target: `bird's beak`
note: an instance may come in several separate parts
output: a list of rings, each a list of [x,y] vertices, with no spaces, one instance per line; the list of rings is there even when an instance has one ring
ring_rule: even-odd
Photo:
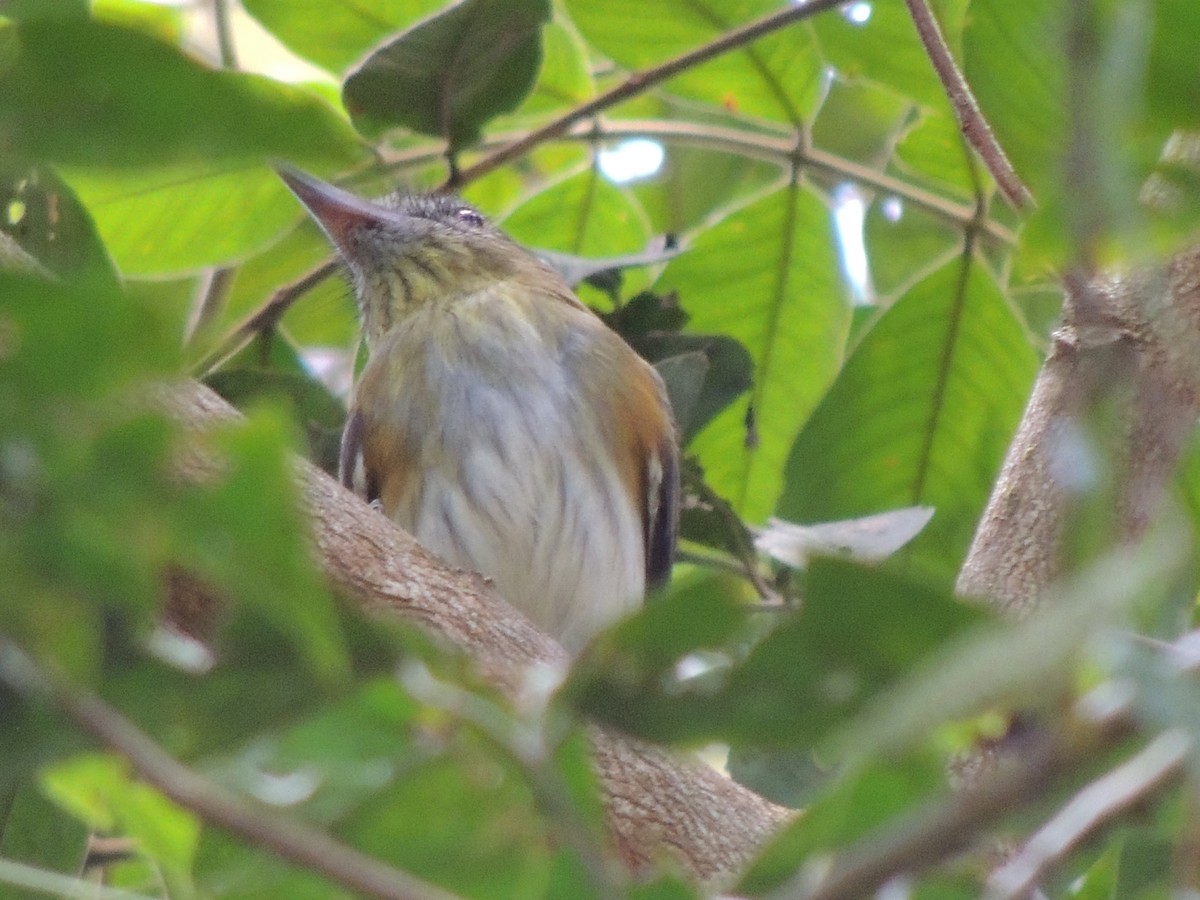
[[[384,219],[395,217],[388,210],[289,166],[277,165],[275,170],[282,180],[304,205],[333,243],[341,250],[346,251],[349,235],[357,228],[369,223],[377,223]]]

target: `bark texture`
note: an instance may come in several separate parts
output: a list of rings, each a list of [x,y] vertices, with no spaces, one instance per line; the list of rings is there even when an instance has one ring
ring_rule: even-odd
[[[320,563],[333,585],[370,612],[397,615],[422,626],[473,656],[482,674],[514,697],[527,689],[532,679],[542,681],[546,667],[559,668],[568,663],[564,650],[500,598],[480,576],[451,568],[418,545],[415,540],[308,462],[297,459],[296,470]],[[604,787],[612,838],[628,866],[635,871],[652,861],[668,857],[701,881],[722,880],[737,872],[790,815],[790,811],[770,803],[699,762],[675,757],[658,749],[599,728],[593,728],[594,759]],[[160,404],[185,425],[199,431],[237,419],[238,413],[215,393],[192,381],[163,389]],[[188,452],[180,464],[184,478],[202,479],[219,470],[219,462],[199,449]],[[189,591],[186,602],[193,605],[195,585],[179,578],[178,586]]]
[[[1020,615],[1029,612],[1062,567],[1064,543],[1074,508],[1105,474],[1112,513],[1111,534],[1116,543],[1139,538],[1158,506],[1200,412],[1200,247],[1181,253],[1162,266],[1118,278],[1069,285],[1064,320],[1042,369],[958,579],[959,594],[979,598],[1005,612]],[[1108,472],[1092,471],[1097,460]]]

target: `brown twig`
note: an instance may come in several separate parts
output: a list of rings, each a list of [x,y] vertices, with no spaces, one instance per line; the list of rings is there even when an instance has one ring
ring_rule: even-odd
[[[1035,732],[1017,759],[1001,761],[997,769],[969,788],[891,828],[881,835],[866,838],[850,848],[824,879],[810,892],[800,894],[807,900],[852,900],[873,895],[882,884],[899,873],[917,871],[936,864],[966,846],[995,821],[1029,803],[1043,799],[1046,786],[1059,777],[1078,771],[1078,767],[1129,735],[1134,726],[1127,710],[1121,707],[1097,721],[1085,721],[1078,717],[1051,732]],[[812,874],[802,871],[799,878]]]
[[[1190,739],[1181,730],[1170,730],[1161,734],[1135,755],[1080,790],[1061,810],[1027,840],[1019,852],[991,875],[987,881],[988,897],[997,900],[1017,900],[1027,896],[1048,869],[1100,828],[1175,780],[1180,774],[1192,745]]]
[[[848,0],[811,0],[800,4],[790,4],[784,9],[727,32],[707,43],[652,68],[630,74],[621,84],[576,107],[544,126],[529,133],[515,142],[459,171],[446,182],[444,189],[453,189],[477,179],[506,163],[522,156],[545,141],[562,135],[574,124],[635,96],[688,69],[746,45],[776,30],[841,5]]]
[[[195,367],[197,374],[206,375],[256,337],[271,332],[294,302],[338,270],[340,263],[338,259],[331,258],[273,293],[266,303],[255,311]]]
[[[644,137],[736,154],[789,168],[796,162],[798,154],[794,133],[781,131],[773,133],[692,122],[650,119],[642,120],[598,119],[573,125],[555,139],[590,143],[607,138]],[[892,175],[810,146],[799,152],[801,166],[828,174],[839,180],[850,180],[868,189],[894,195],[927,211],[957,227],[976,228],[990,239],[1009,245],[1016,244],[1016,235],[1009,229],[992,219],[980,218],[976,204],[956,202]],[[444,153],[440,145],[428,145],[389,153],[384,166],[393,171],[436,162]],[[521,133],[497,134],[484,141],[482,149],[503,148],[521,139]]]
[[[1032,194],[1022,181],[995,137],[962,73],[955,62],[937,21],[926,0],[905,0],[921,41],[942,83],[964,136],[979,154],[993,176],[1002,194],[1015,209],[1027,208],[1033,201]]]
[[[180,805],[197,814],[201,819],[324,877],[353,892],[386,900],[453,900],[455,896],[343,844],[315,829],[255,808],[175,760],[137,726],[100,698],[69,686],[44,671],[8,639],[0,635],[0,672],[11,687],[25,694],[42,693],[77,726],[100,743],[125,758],[140,777]]]

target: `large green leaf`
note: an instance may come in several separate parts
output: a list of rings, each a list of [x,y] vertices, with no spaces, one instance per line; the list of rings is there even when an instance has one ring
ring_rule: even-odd
[[[920,41],[905,4],[898,2],[877,2],[869,4],[854,4],[842,12],[814,17],[812,26],[822,55],[841,77],[852,80],[866,79],[900,93],[923,105],[944,108],[947,104],[944,92]]]
[[[263,77],[209,69],[177,49],[138,31],[93,21],[32,21],[7,26],[3,39],[5,53],[0,63],[0,143],[8,155],[83,166],[128,167],[162,166],[167,161],[217,168],[277,156],[324,168],[354,160],[358,152],[356,137],[344,120],[312,92]]]
[[[463,0],[415,26],[376,50],[345,80],[343,102],[361,129],[374,132],[398,125],[447,140],[453,149],[475,142],[484,123],[499,114],[513,110],[530,92],[541,63],[541,28],[550,18],[549,0]]]
[[[385,37],[444,7],[442,0],[244,0],[245,9],[295,53],[335,73],[340,72],[356,61]]]
[[[167,883],[186,892],[190,885],[190,873],[201,827],[197,818],[133,776],[128,762],[120,757],[91,753],[78,756],[55,765],[43,777],[47,792],[63,807],[96,830],[107,832],[117,831],[130,838],[160,866]]]
[[[62,173],[88,208],[110,254],[122,272],[129,277],[156,277],[195,272],[212,265],[235,262],[264,249],[304,215],[275,173],[261,164],[216,167],[203,162],[125,172],[115,172],[81,168],[65,168]]]
[[[1034,0],[974,0],[964,34],[964,70],[984,114],[1018,174],[1034,194],[1038,207],[1033,228],[1024,235],[1023,255],[1028,256],[1029,271],[1042,279],[1047,268],[1061,267],[1065,260],[1063,160],[1068,138],[1066,96],[1065,6]]]
[[[811,117],[819,101],[823,87],[823,65],[807,25],[795,25],[698,66],[668,81],[665,89],[683,96],[704,101],[729,111],[797,125]],[[587,40],[608,57],[628,69],[644,69],[702,45],[731,28],[779,9],[778,4],[763,0],[737,0],[728,3],[715,0],[671,0],[648,5],[637,0],[597,3],[592,0],[568,0],[567,9]]]
[[[531,196],[508,214],[502,222],[504,229],[526,245],[595,258],[601,258],[645,251],[650,237],[649,228],[644,214],[630,192],[602,178],[594,168],[590,168]]]
[[[907,550],[949,583],[957,571],[1028,393],[1037,363],[1036,355],[1005,298],[974,259],[965,277],[961,259],[946,265],[910,289],[869,331],[793,447],[778,515],[797,522],[831,521],[909,505],[931,505],[937,509],[932,522]]]
[[[750,351],[755,363],[755,384],[750,398],[753,429],[744,427],[748,408],[740,403],[716,418],[694,445],[714,489],[731,499],[738,511],[753,522],[772,512],[781,487],[783,463],[793,440],[840,366],[851,313],[840,279],[830,214],[818,197],[802,185],[794,185],[748,205],[701,234],[664,272],[659,286],[677,291],[695,332],[730,334]]]
[[[1145,88],[1145,98],[1151,120],[1164,135],[1175,128],[1195,128],[1200,122],[1200,109],[1194,99],[1200,95],[1200,67],[1196,66],[1195,49],[1200,41],[1200,7],[1188,0],[1158,0],[1153,5],[1153,35]]]

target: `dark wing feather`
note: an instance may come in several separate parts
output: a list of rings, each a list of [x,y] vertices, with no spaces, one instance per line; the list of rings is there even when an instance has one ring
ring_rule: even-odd
[[[374,478],[369,477],[365,469],[363,446],[365,424],[361,411],[356,408],[351,410],[343,431],[339,462],[339,479],[343,485],[368,502],[372,502],[379,498],[379,490]]]
[[[661,478],[657,486],[650,484],[652,490],[647,498],[646,549],[646,585],[648,590],[662,585],[669,579],[675,555],[680,487],[678,449],[672,437],[662,442],[659,448],[659,459],[661,466]]]

